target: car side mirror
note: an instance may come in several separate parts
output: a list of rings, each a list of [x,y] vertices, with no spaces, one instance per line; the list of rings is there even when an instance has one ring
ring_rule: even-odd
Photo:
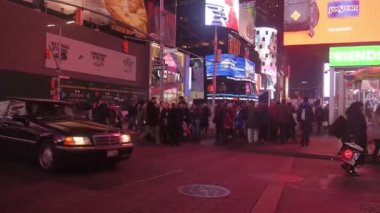
[[[28,127],[30,123],[29,119],[25,117],[17,115],[16,114],[13,118],[13,120],[21,123],[25,126]]]

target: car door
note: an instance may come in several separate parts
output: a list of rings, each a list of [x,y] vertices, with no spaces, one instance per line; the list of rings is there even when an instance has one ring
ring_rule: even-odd
[[[9,144],[9,139],[7,136],[8,130],[7,132],[8,126],[8,119],[10,119],[6,117],[8,110],[10,102],[9,100],[3,100],[1,101],[0,102],[0,151],[3,151],[8,150]]]
[[[11,100],[9,103],[8,109],[3,119],[2,126],[0,134],[6,143],[6,149],[5,151],[16,155],[28,157],[35,156],[37,145],[37,141],[38,137],[30,126],[28,121],[27,114],[26,105],[25,101],[19,100]]]

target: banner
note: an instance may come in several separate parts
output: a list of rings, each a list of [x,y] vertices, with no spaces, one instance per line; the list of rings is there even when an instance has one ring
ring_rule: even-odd
[[[255,40],[255,13],[256,15],[255,6],[255,0],[246,0],[240,3],[239,16],[239,35],[251,44],[254,44]]]
[[[167,11],[165,11],[164,22],[164,44],[167,46],[172,47],[176,47],[176,15]],[[160,23],[159,19],[160,15],[160,10],[159,6],[154,5],[154,3],[150,1],[149,0],[148,5],[149,23],[148,28],[149,34],[152,33],[156,34],[158,37],[160,34]]]
[[[220,26],[229,28],[238,31],[239,27],[238,25],[239,23],[239,0],[206,0],[205,11],[205,25],[214,26]]]
[[[64,37],[59,38],[56,34],[46,33],[46,47],[52,51],[54,57],[45,60],[45,64],[47,68],[52,68],[56,69],[60,63],[61,70],[65,70],[99,76],[131,81],[136,81],[136,57],[134,56],[100,47],[79,41]],[[59,40],[61,45],[61,61],[59,62]]]
[[[67,4],[52,2],[54,1],[45,0],[47,8],[67,15],[71,15],[76,13],[77,8],[83,8],[84,12],[83,17],[84,20],[94,23],[98,25],[111,25],[113,29],[121,32],[127,34],[134,34],[140,37],[145,37],[147,33],[147,28],[148,18],[144,0],[87,0],[83,1],[73,0],[65,0]],[[123,25],[119,25],[112,20],[108,18],[109,17],[125,25],[125,26],[131,26],[126,29]],[[88,11],[89,10],[95,11],[96,13]]]
[[[368,0],[309,0],[299,1],[295,5],[292,0],[285,0],[284,11],[284,45],[324,44],[343,43],[366,42],[376,42],[380,41],[380,26],[377,22],[380,18],[380,1]]]

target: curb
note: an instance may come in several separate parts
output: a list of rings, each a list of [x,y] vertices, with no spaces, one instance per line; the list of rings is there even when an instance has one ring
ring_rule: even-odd
[[[333,160],[338,161],[341,159],[337,156],[327,155],[323,154],[311,153],[291,152],[287,151],[278,151],[264,150],[253,149],[249,150],[246,150],[246,152],[252,152],[262,154],[267,154],[283,156],[291,157],[304,158],[316,159],[325,160]]]

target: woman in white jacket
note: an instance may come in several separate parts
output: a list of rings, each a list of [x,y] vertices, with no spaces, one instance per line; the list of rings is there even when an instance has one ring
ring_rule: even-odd
[[[376,161],[377,157],[380,147],[380,106],[378,106],[372,118],[373,130],[373,137],[375,145],[375,149],[372,156],[373,156],[373,160]]]

